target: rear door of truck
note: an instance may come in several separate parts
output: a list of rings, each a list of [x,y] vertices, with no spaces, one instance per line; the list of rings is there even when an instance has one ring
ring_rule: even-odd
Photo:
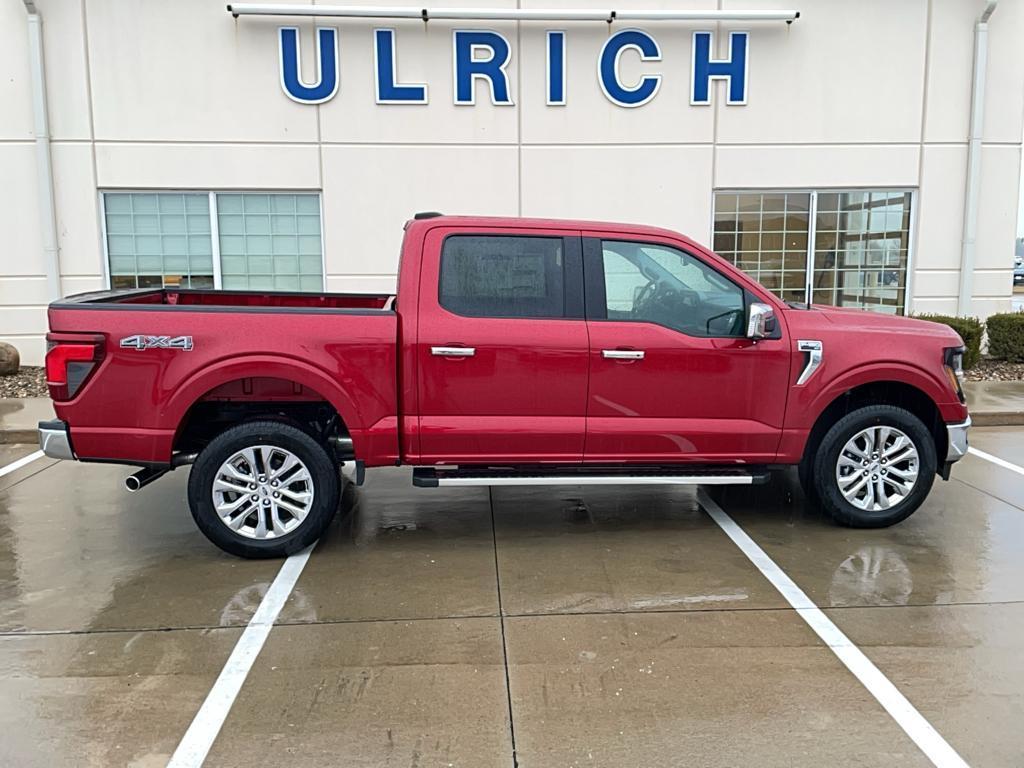
[[[423,254],[440,253],[440,258],[425,258],[422,265],[418,331],[415,352],[419,370],[418,387],[421,463],[542,462],[582,462],[585,433],[589,341],[583,307],[581,242],[578,233],[559,230],[461,226],[432,228],[423,242]]]

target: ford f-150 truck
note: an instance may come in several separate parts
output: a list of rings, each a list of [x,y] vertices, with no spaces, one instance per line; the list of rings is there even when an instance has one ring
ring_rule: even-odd
[[[221,549],[246,557],[282,556],[315,542],[341,505],[341,463],[350,462],[360,483],[366,468],[412,464],[415,485],[753,484],[767,479],[769,471],[795,465],[807,497],[843,525],[886,526],[906,518],[923,502],[936,476],[965,454],[970,421],[960,383],[962,339],[947,326],[862,311],[785,303],[735,267],[683,235],[653,227],[591,222],[418,214],[405,228],[396,295],[265,293],[167,288],[82,294],[50,306],[46,376],[58,419],[40,424],[40,445],[49,457],[140,466],[126,482],[135,491],[177,466],[192,465],[187,498],[197,525]]]

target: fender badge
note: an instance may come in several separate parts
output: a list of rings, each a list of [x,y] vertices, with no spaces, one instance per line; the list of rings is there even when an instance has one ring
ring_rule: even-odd
[[[172,349],[189,351],[193,350],[193,341],[191,336],[156,336],[140,334],[122,338],[119,343],[120,348],[130,348],[139,351],[150,349]]]

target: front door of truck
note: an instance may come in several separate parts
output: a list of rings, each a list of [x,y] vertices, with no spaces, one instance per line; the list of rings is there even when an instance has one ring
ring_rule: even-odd
[[[421,269],[417,343],[420,463],[582,462],[585,425],[589,346],[583,310],[581,249],[579,236],[566,237],[564,231],[448,228],[431,229],[424,242],[424,254],[440,253],[440,259],[424,258]]]
[[[585,454],[586,462],[727,462],[768,463],[774,461],[781,436],[789,382],[790,354],[782,317],[778,311],[779,337],[754,341],[745,337],[745,310],[755,296],[698,251],[663,237],[636,241],[627,236],[585,232],[583,243],[590,350],[590,376]]]

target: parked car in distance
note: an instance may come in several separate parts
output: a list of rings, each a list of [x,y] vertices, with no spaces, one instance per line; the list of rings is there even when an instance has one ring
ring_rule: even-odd
[[[914,319],[827,307],[786,304],[730,264],[681,234],[653,227],[598,222],[418,215],[405,226],[396,295],[267,293],[178,289],[111,291],[73,296],[50,305],[46,376],[58,419],[40,424],[41,447],[50,457],[140,466],[126,483],[135,491],[172,469],[192,464],[187,497],[197,525],[219,547],[245,557],[285,556],[317,540],[340,506],[340,462],[353,462],[358,483],[367,468],[411,464],[417,486],[657,484],[725,485],[762,483],[772,471],[795,465],[808,498],[845,526],[888,526],[909,516],[927,496],[936,474],[948,479],[950,465],[965,454],[970,422],[960,381],[963,340],[946,326]]]
[[[1016,256],[1014,262],[1013,281],[1014,285],[1024,285],[1024,257]]]

